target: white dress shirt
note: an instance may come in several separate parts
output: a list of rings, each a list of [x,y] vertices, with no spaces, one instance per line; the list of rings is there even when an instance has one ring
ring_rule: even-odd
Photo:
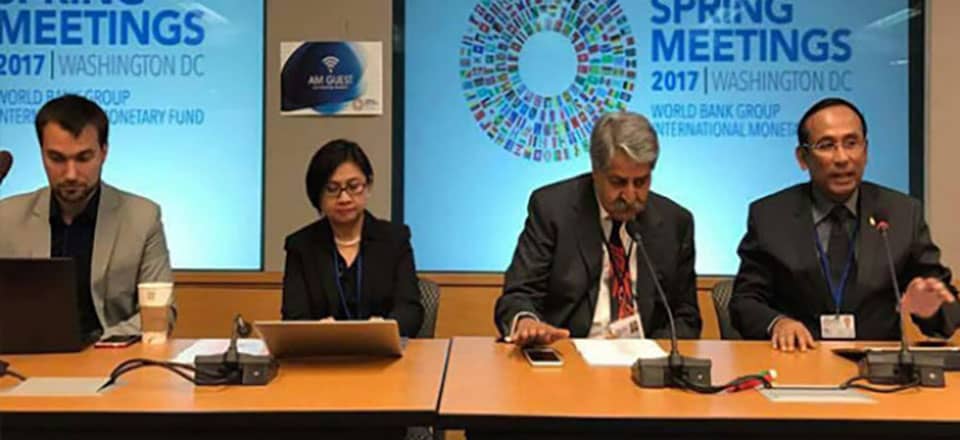
[[[611,296],[610,285],[612,270],[609,253],[606,243],[612,227],[612,220],[609,214],[598,201],[601,227],[603,232],[602,257],[602,267],[598,290],[597,301],[588,338],[602,338],[606,336],[607,328],[611,321]],[[621,243],[625,243],[625,251],[629,256],[628,267],[631,283],[631,291],[636,295],[636,275],[637,259],[636,244],[626,231],[626,223],[621,223],[620,230]],[[641,324],[639,337],[644,337]],[[634,308],[639,313],[635,299]]]

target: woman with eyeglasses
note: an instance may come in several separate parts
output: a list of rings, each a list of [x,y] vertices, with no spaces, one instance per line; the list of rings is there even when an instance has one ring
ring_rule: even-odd
[[[285,243],[286,257],[282,303],[282,317],[286,320],[363,320],[380,317],[397,320],[401,336],[414,337],[417,333],[423,320],[423,308],[420,301],[409,227],[378,219],[365,209],[373,182],[372,165],[362,149],[352,141],[338,139],[323,145],[312,158],[306,175],[306,189],[310,202],[318,211],[321,218],[287,237]]]

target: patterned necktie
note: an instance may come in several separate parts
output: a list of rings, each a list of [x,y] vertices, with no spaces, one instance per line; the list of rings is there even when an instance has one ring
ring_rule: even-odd
[[[609,255],[611,271],[609,275],[611,301],[616,314],[613,320],[617,320],[625,318],[634,314],[635,312],[630,275],[626,253],[620,235],[620,229],[623,222],[613,221],[609,241]]]

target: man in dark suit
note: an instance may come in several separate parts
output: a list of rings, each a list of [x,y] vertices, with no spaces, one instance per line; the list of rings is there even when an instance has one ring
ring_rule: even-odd
[[[932,243],[920,201],[899,192],[861,180],[867,159],[867,126],[862,114],[851,102],[832,97],[814,104],[800,119],[795,156],[801,168],[809,172],[811,181],[785,189],[751,203],[747,230],[738,250],[741,260],[729,309],[734,324],[747,339],[770,339],[775,349],[789,351],[813,348],[817,339],[850,339],[887,340],[900,338],[899,315],[881,235],[876,226],[884,221],[889,225],[888,234],[896,275],[904,295],[901,306],[926,333],[949,336],[960,321],[960,305],[955,303],[956,289],[950,285],[951,272],[939,263],[939,249]]]
[[[650,192],[651,175],[659,150],[656,133],[645,117],[631,113],[613,113],[602,116],[591,134],[591,156],[592,172],[540,188],[530,198],[527,218],[512,261],[506,273],[504,291],[496,303],[495,322],[501,333],[517,344],[547,344],[564,337],[638,337],[665,338],[670,335],[667,315],[655,289],[653,281],[627,229],[628,222],[634,221],[654,264],[654,271],[662,284],[675,315],[679,337],[699,338],[701,326],[696,294],[694,263],[693,221],[690,212],[667,198]]]

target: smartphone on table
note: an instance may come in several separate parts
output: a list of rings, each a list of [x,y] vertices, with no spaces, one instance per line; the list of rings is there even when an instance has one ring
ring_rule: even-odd
[[[554,349],[549,347],[528,347],[522,349],[524,356],[531,365],[537,367],[558,367],[563,365],[564,363],[563,357]]]
[[[120,348],[127,347],[141,341],[141,335],[113,335],[103,339],[102,339],[94,343],[94,348]]]

